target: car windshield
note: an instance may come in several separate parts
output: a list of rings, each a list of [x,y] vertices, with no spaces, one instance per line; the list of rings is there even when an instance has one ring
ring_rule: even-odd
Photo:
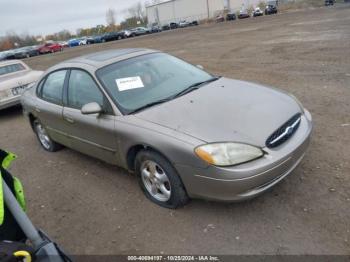
[[[109,65],[100,69],[96,73],[97,77],[123,113],[126,114],[133,112],[150,104],[169,99],[183,92],[192,85],[213,79],[213,76],[198,68],[175,57],[162,53],[154,53],[136,57]]]

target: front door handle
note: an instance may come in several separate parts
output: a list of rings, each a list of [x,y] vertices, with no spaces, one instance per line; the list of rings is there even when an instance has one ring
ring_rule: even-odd
[[[64,119],[68,122],[73,124],[74,123],[74,119],[68,116],[64,116]]]

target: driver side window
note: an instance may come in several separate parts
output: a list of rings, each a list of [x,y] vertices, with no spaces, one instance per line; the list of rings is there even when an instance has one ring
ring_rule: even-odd
[[[109,106],[105,106],[109,104],[105,99],[104,95],[98,87],[95,82],[89,74],[81,70],[71,70],[69,81],[68,92],[68,106],[72,108],[81,109],[84,105],[89,103],[94,102],[98,103],[105,111],[109,112],[111,111]]]

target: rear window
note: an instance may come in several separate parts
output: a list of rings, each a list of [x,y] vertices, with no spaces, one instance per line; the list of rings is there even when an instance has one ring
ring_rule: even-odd
[[[3,66],[0,67],[0,76],[3,75],[20,71],[25,70],[25,68],[22,64],[18,63],[19,64],[14,64]]]

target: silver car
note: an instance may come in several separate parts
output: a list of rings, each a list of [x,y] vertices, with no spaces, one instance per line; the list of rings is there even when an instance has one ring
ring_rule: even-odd
[[[154,202],[164,207],[175,208],[186,204],[190,198],[200,198],[223,201],[238,201],[254,197],[272,187],[292,172],[302,159],[308,146],[312,127],[311,115],[294,97],[278,90],[252,83],[214,76],[198,67],[172,56],[158,51],[143,49],[125,49],[95,53],[63,62],[49,69],[35,86],[24,94],[22,100],[25,114],[44,149],[48,151],[56,151],[63,145],[127,169],[136,173],[141,187],[147,197]]]
[[[7,61],[0,62],[0,110],[16,105],[20,104],[20,97],[26,88],[28,88],[37,81],[43,72],[31,70],[26,64],[19,60],[13,60]]]

